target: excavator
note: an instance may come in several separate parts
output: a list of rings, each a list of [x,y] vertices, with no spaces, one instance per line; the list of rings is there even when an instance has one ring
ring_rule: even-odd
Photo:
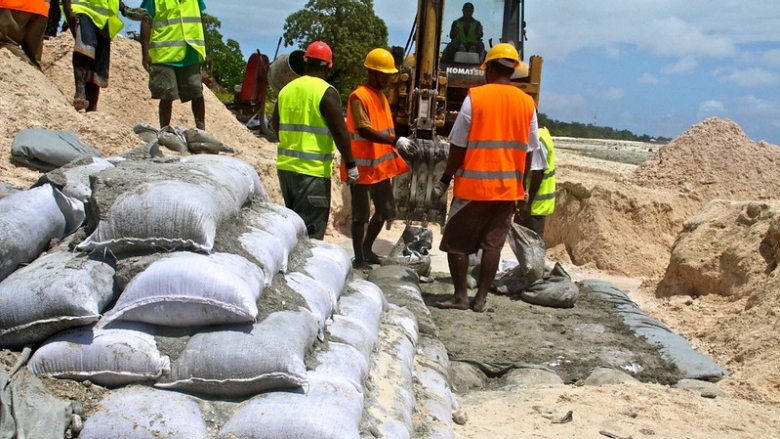
[[[460,17],[464,3],[441,0],[419,0],[415,21],[405,48],[393,46],[392,51],[400,71],[391,81],[387,94],[394,117],[396,134],[410,137],[417,142],[418,150],[413,158],[406,158],[410,172],[394,178],[393,189],[398,208],[398,217],[407,223],[420,222],[425,228],[429,222],[445,225],[447,210],[447,193],[438,198],[431,190],[444,171],[449,149],[448,136],[461,105],[468,93],[468,88],[485,84],[484,72],[480,68],[486,51],[496,43],[511,43],[517,48],[522,62],[512,78],[512,83],[531,96],[538,104],[543,59],[539,56],[531,56],[527,64],[524,60],[523,48],[525,39],[524,0],[472,0],[473,18],[481,22],[484,32],[481,50],[461,47],[448,50],[443,40],[445,30],[449,37],[451,23]]]

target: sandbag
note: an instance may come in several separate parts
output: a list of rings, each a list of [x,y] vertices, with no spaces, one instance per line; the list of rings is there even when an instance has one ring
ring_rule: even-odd
[[[87,419],[79,436],[79,439],[209,439],[208,429],[203,418],[200,407],[195,399],[181,393],[164,391],[146,387],[134,386],[113,391],[101,401],[96,412]]]
[[[417,354],[414,359],[415,381],[415,393],[418,404],[418,411],[426,430],[426,439],[454,439],[455,435],[453,429],[452,415],[454,408],[458,406],[449,384],[449,363],[447,351],[443,344],[437,339],[427,336],[419,337],[417,348]]]
[[[35,186],[49,183],[60,190],[63,194],[76,199],[83,203],[87,203],[92,193],[89,178],[104,169],[115,167],[108,159],[88,156],[75,160],[70,163],[45,174],[36,182]]]
[[[100,152],[83,143],[75,132],[67,130],[62,131],[41,129],[22,129],[15,136],[11,146],[11,161],[26,166],[45,171],[49,171],[66,164],[79,157],[84,156],[101,157]]]
[[[188,153],[186,138],[184,136],[185,128],[178,126],[167,126],[157,131],[157,139],[159,144],[175,152],[182,153]]]
[[[278,273],[286,270],[288,253],[278,236],[270,233],[263,230],[251,227],[249,230],[243,233],[238,236],[238,241],[243,249],[251,256],[264,273],[264,283],[267,287],[272,283],[274,276]]]
[[[187,144],[187,148],[191,153],[198,154],[218,154],[221,152],[235,153],[233,148],[218,140],[205,131],[197,128],[192,128],[185,130],[184,135]]]
[[[0,283],[0,346],[8,347],[40,342],[52,335],[67,328],[89,324],[97,321],[105,307],[113,300],[113,280],[114,270],[109,264],[89,257],[83,254],[75,254],[65,251],[58,251],[42,256],[26,266],[17,270]]]
[[[356,319],[339,315],[334,315],[332,322],[327,328],[331,340],[346,344],[355,348],[365,359],[369,359],[372,353],[377,346],[379,340],[378,333],[374,334],[370,333],[362,322]]]
[[[331,320],[332,315],[335,310],[335,305],[332,301],[331,296],[327,288],[320,282],[300,272],[292,272],[284,276],[286,284],[295,292],[302,296],[310,310],[317,320],[319,329],[318,334],[321,339],[327,322]]]
[[[573,307],[577,300],[579,293],[579,288],[572,280],[560,264],[556,263],[552,271],[542,279],[536,282],[526,289],[520,292],[519,297],[524,301],[533,304],[556,308],[569,308]]]
[[[267,195],[254,168],[244,161],[230,157],[216,156],[196,156],[177,160],[161,161],[128,161],[115,168],[102,171],[93,178],[93,200],[91,204],[97,218],[92,220],[98,227],[77,247],[81,250],[110,252],[117,254],[136,251],[192,249],[206,253],[212,252],[217,228],[221,222],[238,215],[243,205],[252,197],[266,199]]]
[[[312,314],[306,310],[274,312],[260,323],[252,325],[220,326],[201,331],[191,337],[180,357],[173,362],[170,375],[162,377],[155,387],[177,390],[212,396],[234,397],[254,395],[269,390],[302,388],[308,383],[304,361],[305,354],[312,347],[317,333],[316,322]]]
[[[162,326],[181,327],[254,322],[258,314],[257,303],[263,291],[263,275],[259,268],[241,256],[225,253],[216,253],[209,255],[187,252],[175,252],[151,264],[129,282],[114,306],[103,318],[106,323],[116,320],[143,322]]]
[[[48,184],[40,187],[16,193],[4,198],[0,199],[0,280],[4,279],[20,265],[32,261],[48,248],[51,240],[62,238],[65,232],[66,220],[54,197],[54,189]]]
[[[61,332],[50,338],[39,348],[35,351],[27,367],[31,373],[50,377],[82,381],[87,379],[104,387],[116,387],[138,382],[153,381],[170,371],[170,361],[168,357],[160,355],[154,339],[154,327],[131,323],[126,323],[113,328],[96,328],[90,325]]]
[[[152,142],[158,140],[159,129],[147,123],[139,123],[133,127],[134,133],[138,135],[140,139],[147,143]]]
[[[338,303],[338,311],[340,315],[357,320],[364,326],[369,335],[373,338],[378,335],[378,330],[382,312],[381,304],[378,305],[374,299],[359,291],[353,291],[352,294],[341,296]]]
[[[511,247],[517,259],[518,264],[509,270],[498,274],[492,285],[492,289],[501,294],[519,294],[539,280],[544,277],[545,263],[545,246],[543,241],[534,231],[512,222],[508,238]]]
[[[223,427],[217,436],[218,439],[299,439],[306,438],[329,439],[360,439],[359,427],[363,402],[363,396],[349,383],[339,380],[333,380],[311,373],[310,388],[307,393],[272,392],[259,395],[246,402]]]
[[[334,244],[317,241],[313,241],[312,256],[306,260],[302,270],[306,274],[322,283],[330,292],[332,301],[336,304],[344,288],[347,277],[351,271],[351,262],[349,256],[344,249]]]
[[[306,227],[303,221],[299,215],[290,209],[270,202],[252,203],[249,209],[245,209],[242,213],[242,218],[245,224],[251,228],[261,230],[269,233],[278,239],[280,243],[279,250],[283,252],[283,257],[284,263],[283,270],[287,270],[287,260],[290,253],[297,244],[300,239],[305,236]]]
[[[368,361],[353,347],[343,343],[334,342],[330,342],[325,350],[316,353],[315,359],[318,364],[314,369],[317,374],[328,377],[342,379],[353,385],[358,392],[363,393],[363,382],[368,376],[369,368]]]

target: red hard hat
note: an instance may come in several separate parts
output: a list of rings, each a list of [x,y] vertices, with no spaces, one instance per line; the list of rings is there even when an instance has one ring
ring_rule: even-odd
[[[308,46],[304,55],[305,59],[311,58],[321,60],[327,62],[329,68],[332,67],[332,51],[330,47],[325,43],[321,41],[315,41]]]

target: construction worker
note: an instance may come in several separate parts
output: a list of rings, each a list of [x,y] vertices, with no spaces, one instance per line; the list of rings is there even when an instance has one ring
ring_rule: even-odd
[[[339,151],[345,164],[348,184],[355,184],[360,176],[351,151],[349,133],[342,112],[339,93],[325,80],[332,67],[332,52],[329,46],[321,41],[315,41],[308,46],[304,55],[304,75],[292,80],[280,90],[271,120],[272,127],[279,137],[277,172],[285,205],[304,219],[309,238],[323,240],[329,217],[331,194],[331,179],[335,149]]]
[[[160,127],[170,126],[173,101],[178,99],[183,103],[190,102],[196,128],[205,130],[205,103],[203,94],[200,64],[207,60],[205,41],[205,31],[201,16],[206,7],[202,0],[183,0],[177,1],[155,0],[144,0],[141,7],[147,11],[151,19],[142,20],[141,30],[142,64],[149,73],[149,88],[153,99],[159,99],[158,112]]]
[[[61,0],[63,14],[74,39],[73,58],[72,60],[75,84],[75,93],[73,103],[74,108],[88,112],[96,110],[99,97],[100,89],[108,86],[110,62],[111,42],[114,36],[120,32],[124,25],[119,15],[120,11],[125,9],[124,3],[116,0]]]
[[[547,168],[543,170],[532,170],[530,177],[526,178],[525,184],[528,189],[529,196],[525,203],[518,204],[520,212],[515,215],[514,222],[532,230],[538,234],[543,239],[547,216],[554,213],[556,184],[555,175],[555,156],[553,140],[547,128],[540,127],[538,131],[541,145],[538,152],[542,154],[547,164]]]
[[[484,43],[482,42],[483,30],[481,23],[473,18],[474,7],[472,3],[467,2],[463,5],[461,17],[453,21],[449,35],[451,41],[445,49],[443,56],[445,60],[453,60],[455,52],[466,52],[479,53],[481,58],[484,49]]]
[[[48,21],[49,1],[45,0],[0,0],[0,48],[6,47],[14,54],[34,65],[40,69],[44,35]]]
[[[434,188],[434,195],[440,196],[446,192],[450,182],[454,177],[454,196],[440,245],[440,250],[447,252],[448,263],[454,286],[454,296],[450,300],[435,303],[438,308],[484,311],[487,293],[496,274],[501,251],[511,224],[516,201],[525,199],[523,180],[532,167],[531,160],[527,160],[528,155],[540,157],[532,152],[539,147],[535,104],[532,98],[509,82],[520,62],[517,50],[511,44],[500,43],[490,49],[481,67],[485,72],[486,84],[470,89],[451,130],[449,155],[444,173]],[[475,297],[469,302],[467,288],[467,275],[469,254],[476,253],[482,249],[480,274]],[[533,167],[544,169],[545,163],[535,163]]]
[[[386,87],[392,75],[398,73],[393,57],[389,51],[378,47],[369,52],[364,63],[367,70],[368,80],[366,84],[358,86],[349,97],[347,107],[347,126],[350,133],[352,150],[360,176],[356,184],[351,186],[352,228],[351,226],[354,255],[353,268],[366,271],[372,267],[368,264],[380,264],[380,257],[371,249],[385,222],[394,219],[397,214],[391,179],[396,176],[408,172],[409,168],[399,152],[407,156],[414,156],[418,147],[408,138],[395,136],[392,113],[387,99],[382,90]],[[346,167],[342,163],[341,170],[342,182],[347,180]],[[374,202],[374,213],[369,222],[370,211],[370,201]]]

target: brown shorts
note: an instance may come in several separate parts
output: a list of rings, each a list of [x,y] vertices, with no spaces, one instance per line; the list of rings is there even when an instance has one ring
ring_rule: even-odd
[[[7,47],[18,56],[29,61],[39,68],[43,49],[43,39],[46,28],[48,17],[42,16],[37,14],[4,8],[0,8],[0,47]]]
[[[202,85],[202,79],[200,71],[200,64],[194,63],[189,65],[181,67],[176,67],[163,64],[152,64],[150,69],[149,88],[153,99],[158,99],[171,101],[178,100],[182,102],[187,102],[199,98],[203,96]]]
[[[373,201],[375,211],[374,216],[377,220],[386,221],[395,219],[397,215],[397,210],[390,178],[377,183],[366,185],[357,185],[350,186],[351,196],[352,220],[355,222],[369,222],[370,212],[370,201]]]
[[[514,201],[469,201],[448,219],[444,230],[439,249],[448,253],[465,254],[475,254],[479,249],[494,250],[500,251],[503,247],[510,228],[515,205]],[[453,199],[453,205],[462,204],[465,200]]]

